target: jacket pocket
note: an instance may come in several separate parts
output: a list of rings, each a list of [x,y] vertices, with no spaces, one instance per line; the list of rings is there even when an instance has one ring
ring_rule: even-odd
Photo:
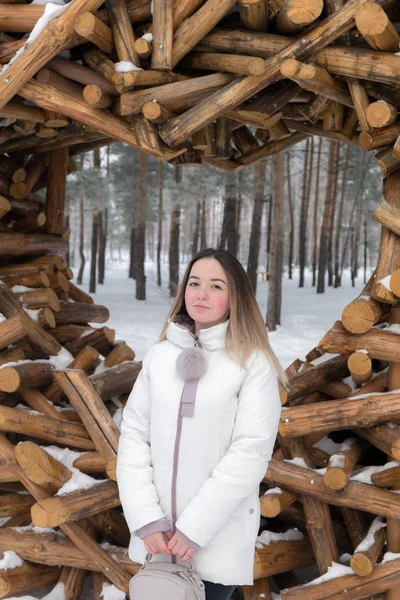
[[[221,424],[220,445],[220,457],[224,456],[228,449],[231,443],[236,416],[236,410],[235,410],[222,414]]]

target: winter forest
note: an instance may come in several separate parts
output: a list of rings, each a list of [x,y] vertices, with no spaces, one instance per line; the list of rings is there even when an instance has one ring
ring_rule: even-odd
[[[172,298],[179,281],[179,269],[200,249],[211,246],[225,248],[237,256],[246,270],[256,292],[257,282],[269,281],[268,310],[266,316],[267,327],[272,332],[281,322],[281,279],[295,280],[299,287],[305,286],[305,274],[310,273],[310,283],[318,294],[323,294],[328,286],[341,287],[343,273],[347,272],[353,286],[358,276],[365,283],[372,266],[376,264],[381,228],[371,217],[381,198],[381,172],[373,157],[354,146],[311,136],[306,141],[236,173],[227,173],[210,166],[182,167],[165,164],[122,143],[118,143],[80,156],[75,170],[67,179],[67,213],[71,230],[69,262],[80,285],[85,271],[90,280],[89,291],[93,294],[104,281],[106,264],[114,264],[129,255],[129,265],[126,276],[135,280],[136,299],[146,301],[146,262],[153,263],[157,274],[157,284],[166,286]]]

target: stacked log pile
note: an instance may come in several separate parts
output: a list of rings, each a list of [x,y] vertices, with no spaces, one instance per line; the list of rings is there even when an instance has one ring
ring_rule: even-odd
[[[71,282],[72,273],[65,261],[69,232],[64,226],[65,179],[77,154],[120,140],[178,166],[208,164],[234,172],[316,134],[373,151],[385,177],[383,202],[373,216],[383,225],[378,265],[362,294],[344,310],[342,317],[303,362],[297,361],[288,369],[291,391],[282,393],[283,408],[277,447],[264,480],[260,502],[261,515],[273,518],[272,532],[262,531],[255,550],[255,585],[242,587],[245,600],[272,598],[267,577],[272,577],[283,599],[400,598],[400,498],[395,492],[400,485],[400,401],[398,333],[399,313],[400,158],[397,86],[400,72],[399,3],[393,0],[239,0],[153,0],[109,0],[74,0],[63,9],[51,7],[54,18],[25,43],[39,19],[50,14],[49,7],[19,2],[0,2],[0,63],[7,66],[0,75],[0,297],[0,515],[8,519],[0,528],[0,551],[16,553],[24,562],[10,570],[0,569],[0,598],[28,592],[47,584],[63,585],[66,599],[79,598],[85,574],[92,571],[95,597],[100,597],[106,580],[126,592],[130,575],[140,568],[127,557],[129,534],[121,512],[115,480],[115,463],[118,441],[116,410],[121,409],[140,368],[131,349],[104,325],[109,312]],[[294,571],[314,564],[322,578],[300,587]],[[350,566],[331,567],[344,551],[352,555]],[[47,186],[46,202],[38,192]]]
[[[155,0],[152,6],[149,0],[84,0],[51,10],[23,2],[0,3],[0,64],[4,65],[0,78],[1,150],[22,159],[57,149],[72,156],[85,148],[120,140],[179,166],[209,164],[233,172],[299,142],[312,134],[360,146],[366,151],[373,150],[385,176],[400,167],[397,81],[400,73],[399,4],[391,0],[324,0],[190,0]],[[12,194],[28,194],[25,187],[14,181]],[[31,34],[39,19],[44,26]],[[59,54],[68,49],[70,58]]]

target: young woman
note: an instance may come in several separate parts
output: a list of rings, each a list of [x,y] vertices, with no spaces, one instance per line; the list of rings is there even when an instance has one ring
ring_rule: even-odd
[[[153,560],[170,560],[185,562],[193,557],[197,571],[205,584],[207,600],[228,600],[237,585],[253,585],[254,549],[259,527],[259,485],[264,476],[274,447],[280,413],[278,377],[286,387],[286,377],[269,344],[266,328],[246,273],[237,259],[224,250],[207,249],[198,253],[189,263],[159,340],[145,356],[142,368],[124,409],[117,463],[117,478],[124,514],[131,532],[129,555],[133,561],[143,564],[148,551],[154,556]]]

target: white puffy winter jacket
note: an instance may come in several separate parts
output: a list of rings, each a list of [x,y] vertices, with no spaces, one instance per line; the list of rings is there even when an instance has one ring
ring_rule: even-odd
[[[198,337],[207,361],[207,369],[198,382],[194,417],[183,417],[176,488],[177,506],[177,529],[201,547],[192,556],[202,580],[228,585],[252,585],[253,578],[255,542],[259,526],[259,484],[265,474],[274,446],[281,408],[276,373],[263,353],[256,351],[250,358],[245,369],[228,357],[224,347],[229,320],[210,328],[200,330]],[[154,344],[143,361],[143,366],[124,409],[117,463],[117,478],[122,506],[131,534],[129,557],[142,565],[146,556],[144,542],[132,533],[146,525],[161,518],[167,518],[171,524],[171,494],[174,448],[177,429],[177,418],[184,382],[177,373],[175,361],[184,348],[194,346],[195,340],[189,330],[171,321],[167,330],[167,340]],[[159,553],[152,560],[171,560],[171,556]]]

